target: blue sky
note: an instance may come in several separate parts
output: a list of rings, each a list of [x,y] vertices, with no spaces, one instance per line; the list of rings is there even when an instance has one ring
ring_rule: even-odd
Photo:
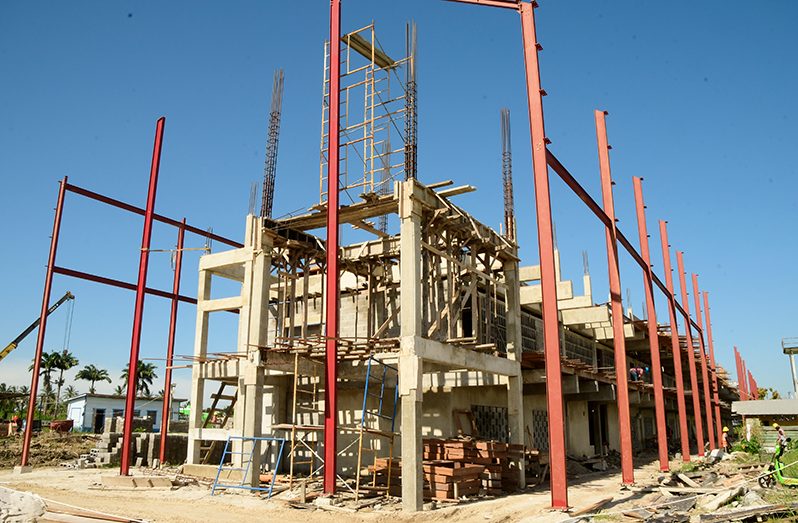
[[[0,4],[0,213],[5,247],[0,262],[4,303],[0,336],[4,345],[35,318],[39,308],[58,180],[68,174],[72,183],[143,206],[156,118],[168,117],[156,211],[230,237],[241,237],[251,183],[261,179],[267,112],[274,68],[285,68],[286,83],[275,207],[276,216],[317,202],[322,46],[328,29],[328,1],[301,2],[4,2]],[[547,131],[555,153],[596,199],[600,199],[593,109],[607,110],[619,227],[637,244],[631,177],[643,175],[655,271],[662,272],[656,219],[668,219],[672,246],[684,251],[688,272],[698,272],[702,288],[710,291],[716,354],[721,364],[734,373],[732,345],[738,345],[761,386],[790,389],[789,369],[779,347],[781,337],[797,335],[794,224],[798,183],[792,152],[798,139],[795,64],[797,4],[783,0],[756,6],[716,1],[674,5],[649,1],[546,1],[537,12]],[[419,33],[419,178],[428,182],[449,179],[478,186],[478,192],[458,197],[458,202],[484,222],[498,228],[501,216],[499,108],[509,106],[512,114],[517,219],[524,263],[537,263],[530,153],[518,16],[511,12],[430,0],[386,1],[344,0],[343,30],[351,30],[375,21],[384,47],[402,52],[405,20],[416,19]],[[71,196],[65,212],[58,265],[135,282],[141,233],[141,219]],[[80,360],[107,368],[117,384],[129,350],[134,293],[56,276],[54,299],[68,289],[77,295],[70,347]],[[581,280],[583,250],[588,250],[596,300],[608,295],[603,229],[566,187],[552,175],[552,201],[565,277]],[[163,358],[168,322],[168,302],[147,298],[141,357]],[[0,382],[29,384],[27,369],[35,346],[35,332],[0,367]],[[622,258],[622,283],[638,316],[644,300],[640,274],[627,256]],[[181,304],[176,353],[192,354],[194,310]],[[149,285],[167,290],[172,284],[167,254],[152,254]],[[221,334],[212,339],[214,351],[232,350],[232,318],[219,318],[211,327]],[[63,348],[66,314],[62,310],[52,316],[45,349]],[[186,253],[182,290],[195,295],[198,252]],[[158,224],[152,248],[172,248],[176,232]],[[190,370],[177,371],[178,395],[187,397]],[[668,321],[664,302],[658,297],[660,321]],[[189,236],[187,247],[202,247],[202,240]]]

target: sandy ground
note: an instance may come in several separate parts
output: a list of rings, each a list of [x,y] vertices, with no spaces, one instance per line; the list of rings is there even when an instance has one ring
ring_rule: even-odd
[[[43,498],[98,511],[156,522],[182,523],[208,521],[243,522],[258,520],[286,523],[329,522],[346,520],[378,523],[420,521],[426,521],[509,523],[558,522],[569,518],[567,514],[548,510],[550,498],[548,489],[540,488],[502,498],[459,504],[413,514],[402,514],[397,503],[378,510],[366,508],[356,513],[331,512],[292,508],[279,495],[271,500],[263,500],[249,494],[218,494],[212,497],[208,488],[200,486],[187,486],[172,490],[111,490],[101,488],[101,476],[116,474],[116,469],[93,469],[79,470],[59,468],[38,468],[28,474],[16,475],[7,469],[0,470],[0,486],[36,493]],[[577,509],[610,496],[617,499],[635,497],[634,493],[620,489],[620,473],[592,474],[578,479],[569,486],[569,503]],[[657,475],[656,466],[648,465],[635,470],[637,479],[644,483]]]

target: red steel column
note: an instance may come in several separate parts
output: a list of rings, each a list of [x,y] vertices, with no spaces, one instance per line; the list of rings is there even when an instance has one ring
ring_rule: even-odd
[[[716,444],[713,429],[711,398],[709,375],[707,360],[705,349],[702,320],[702,315],[700,298],[700,294],[698,286],[697,274],[693,273],[692,278],[696,319],[700,330],[699,335],[699,345],[703,384],[704,404],[707,427],[707,437],[711,450],[716,448]]]
[[[757,393],[756,388],[754,384],[755,381],[750,371],[748,371],[748,380],[749,394],[752,400],[753,399],[757,399]]]
[[[57,202],[55,210],[55,214],[43,294],[39,328],[32,372],[27,414],[25,429],[23,436],[23,444],[21,462],[21,466],[28,466],[30,446],[38,389],[41,362],[45,337],[53,275],[53,269],[55,265],[60,228],[68,177],[64,177],[59,183],[59,189]]]
[[[674,288],[666,222],[660,219],[659,225],[665,277],[668,291],[669,317],[671,329],[671,342],[674,364],[674,369],[677,392],[677,406],[679,418],[680,437],[683,462],[690,462],[690,450],[685,397],[684,377],[682,367],[682,357],[680,345],[676,313]]]
[[[669,471],[669,464],[667,435],[664,400],[662,384],[662,367],[660,359],[657,318],[653,294],[653,282],[649,248],[649,238],[645,215],[645,208],[642,190],[642,178],[633,176],[633,181],[641,256],[647,267],[643,272],[647,311],[647,320],[655,404],[655,412],[660,470],[664,472]]]
[[[175,259],[175,263],[173,287],[173,296],[171,305],[166,364],[164,388],[164,394],[162,411],[160,444],[159,455],[159,463],[161,467],[165,463],[168,428],[171,412],[171,396],[172,370],[179,299],[181,270],[182,270],[182,260],[184,240],[186,224],[186,220],[184,217],[178,230],[178,236]]]
[[[616,222],[613,199],[611,174],[605,117],[607,112],[596,110],[594,114],[595,118],[604,213],[609,217],[611,225],[606,228],[606,242],[608,261],[614,353],[616,373],[622,476],[623,484],[632,484],[634,480],[631,427],[627,377],[628,373],[625,345],[624,320],[621,296],[621,287],[618,260]]]
[[[751,399],[751,395],[750,393],[749,386],[747,378],[748,374],[747,367],[744,359],[740,356],[741,360],[742,370],[742,378],[743,388],[745,396],[746,401]]]
[[[683,262],[683,253],[680,251],[676,251],[677,264],[678,268],[682,301],[682,305],[686,313],[685,321],[686,341],[690,374],[695,425],[696,429],[696,436],[699,456],[703,456],[704,452],[704,437],[702,424],[700,403],[695,356],[691,331],[689,305]]]
[[[736,366],[736,371],[738,379],[738,393],[741,401],[745,401],[744,388],[745,388],[743,376],[742,364],[742,360],[737,347],[734,347],[735,362]]]
[[[130,451],[132,440],[133,414],[137,393],[137,367],[139,356],[142,323],[151,236],[157,186],[165,120],[165,116],[157,120],[156,133],[151,168],[140,255],[139,271],[137,285],[128,373],[124,419],[120,471],[120,475],[129,475]]]
[[[547,400],[549,424],[551,495],[552,508],[565,510],[568,506],[564,424],[559,327],[551,208],[546,148],[547,140],[545,133],[538,56],[539,46],[536,36],[534,13],[535,3],[522,3],[519,7],[521,18],[532,150],[536,216],[541,270],[542,302]]]
[[[339,261],[338,257],[339,243],[339,146],[340,120],[340,30],[341,4],[340,0],[330,0],[330,69],[328,141],[328,190],[326,235],[326,283],[325,294],[326,318],[325,331],[326,341],[324,439],[324,459],[323,490],[325,494],[334,494],[336,485],[337,459],[337,343],[339,335]]]
[[[722,443],[722,425],[719,396],[719,390],[717,372],[717,368],[714,355],[714,346],[712,334],[711,323],[710,310],[708,298],[708,292],[703,291],[704,311],[706,322],[707,339],[709,348],[709,355],[712,374],[713,386],[714,390],[713,393],[717,441]]]

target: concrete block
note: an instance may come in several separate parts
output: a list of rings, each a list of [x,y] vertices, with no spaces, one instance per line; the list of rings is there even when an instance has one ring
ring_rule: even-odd
[[[118,487],[127,488],[133,488],[137,487],[136,480],[137,479],[132,476],[108,475],[110,476],[102,476],[101,480],[104,487],[115,488],[113,487],[120,488]]]
[[[158,476],[149,476],[148,479],[149,485],[150,487],[161,488],[165,487],[170,488],[173,486],[172,481],[168,477]]]
[[[32,466],[28,465],[24,466],[15,466],[13,470],[14,475],[15,474],[23,474],[32,472]]]

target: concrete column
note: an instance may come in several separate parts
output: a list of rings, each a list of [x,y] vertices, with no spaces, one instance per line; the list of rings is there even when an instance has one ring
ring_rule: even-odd
[[[423,364],[421,358],[412,354],[404,354],[404,346],[403,353],[400,357],[399,363],[401,407],[401,439],[402,473],[402,507],[404,511],[420,511],[423,507],[423,445],[421,432],[423,415],[422,410],[422,390]]]
[[[507,358],[519,362],[522,358],[522,338],[520,292],[520,285],[517,260],[506,260],[503,264],[503,271],[507,288],[506,293],[506,309],[505,316],[507,351]],[[524,444],[523,385],[522,374],[515,376],[508,376],[508,419],[510,434],[510,444]],[[520,489],[525,487],[525,466],[523,456],[517,463]]]
[[[420,511],[423,507],[423,447],[421,433],[423,407],[422,403],[423,389],[423,360],[416,354],[417,344],[421,342],[423,323],[422,316],[421,245],[421,210],[413,195],[415,181],[411,179],[400,184],[399,196],[400,234],[400,294],[401,304],[400,317],[401,349],[399,365],[399,382],[401,401],[402,496],[402,506],[404,511]]]
[[[195,362],[192,367],[191,404],[187,457],[188,464],[200,464],[200,454],[201,440],[195,438],[195,429],[201,428],[203,423],[202,416],[204,405],[205,379],[200,378],[200,363]],[[198,307],[196,323],[194,356],[201,358],[207,354],[209,316],[209,312],[201,312]],[[208,271],[200,270],[197,300],[199,304],[210,298],[211,292],[212,275]]]

